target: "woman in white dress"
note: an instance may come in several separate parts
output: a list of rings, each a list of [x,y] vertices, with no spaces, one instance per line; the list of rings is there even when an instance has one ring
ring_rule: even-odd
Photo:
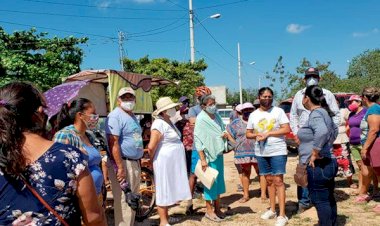
[[[153,159],[153,165],[156,188],[156,203],[158,212],[160,219],[160,226],[166,226],[170,225],[168,221],[168,207],[175,204],[180,201],[185,200],[191,200],[191,194],[188,184],[188,180],[186,168],[186,160],[184,147],[181,141],[181,137],[180,133],[170,120],[176,113],[175,107],[180,104],[175,103],[168,97],[161,97],[156,104],[157,110],[152,114],[156,118],[151,127],[151,136],[148,148],[151,159]]]

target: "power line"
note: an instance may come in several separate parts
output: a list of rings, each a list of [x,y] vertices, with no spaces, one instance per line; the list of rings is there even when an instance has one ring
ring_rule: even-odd
[[[235,60],[237,60],[237,58],[228,51],[228,50],[224,48],[222,44],[212,35],[202,23],[200,23],[201,21],[197,18],[199,17],[195,17],[199,23],[203,28],[216,43],[230,56]]]
[[[170,0],[167,0],[167,1],[180,8],[184,10],[188,10],[188,8],[186,8]]]
[[[242,0],[238,1],[227,3],[214,5],[208,6],[197,8],[195,9],[198,10],[213,8],[220,7],[230,5],[238,4],[239,3],[246,2],[249,0]]]
[[[196,52],[203,56],[212,61],[222,69],[225,70],[230,73],[235,76],[235,73],[233,72],[229,69],[224,66],[217,61],[213,59],[201,52],[197,50]]]
[[[188,42],[189,40],[190,39],[184,40],[186,39],[182,40],[151,40],[135,39],[131,38],[127,40],[130,41],[142,42],[155,43],[173,43]]]
[[[147,33],[163,29],[171,26],[172,25],[173,25],[179,22],[181,20],[177,20],[173,22],[164,26],[156,28],[149,30],[147,30],[139,32],[131,33],[127,33],[130,35],[134,35]],[[187,17],[187,14],[186,15]]]
[[[54,16],[69,17],[85,18],[96,19],[108,19],[127,20],[174,20],[172,19],[181,20],[185,18],[165,18],[155,17],[157,18],[149,17],[114,17],[94,16],[79,15],[71,14],[64,14],[56,13],[40,12],[22,11],[12,10],[8,10],[0,9],[0,11],[5,12],[18,13],[23,14],[42,15]]]
[[[120,7],[105,6],[99,5],[90,5],[82,4],[70,3],[54,2],[50,1],[32,0],[22,0],[20,1],[34,2],[48,4],[60,5],[69,6],[83,7],[92,8],[111,9],[124,10],[143,11],[153,11],[158,12],[162,11],[163,12],[178,11],[182,11],[184,10],[166,9],[144,9],[138,8]]]
[[[0,23],[2,23],[16,25],[29,27],[33,27],[42,29],[58,31],[62,32],[78,34],[87,36],[91,36],[104,38],[113,40],[117,40],[117,38],[109,36],[107,36],[96,34],[86,33],[75,31],[64,30],[60,29],[45,27],[40,26],[36,26],[25,24],[16,23],[5,21],[1,21],[0,19]]]
[[[170,31],[171,31],[183,26],[183,25],[187,24],[187,22],[183,22],[185,23],[179,24],[179,25],[169,29],[153,33],[138,35],[131,35],[130,37],[142,37],[155,35],[164,33]],[[128,37],[127,37],[128,40],[130,38]]]

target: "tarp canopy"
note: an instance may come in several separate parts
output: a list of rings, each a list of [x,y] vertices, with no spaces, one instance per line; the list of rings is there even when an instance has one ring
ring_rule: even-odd
[[[136,113],[151,113],[153,110],[153,105],[151,96],[149,92],[153,86],[164,86],[172,84],[176,85],[175,83],[169,80],[153,76],[109,69],[101,69],[97,70],[85,70],[80,72],[76,74],[71,75],[65,79],[65,83],[69,83],[77,81],[85,81],[94,84],[94,83],[101,84],[108,84],[108,89],[106,93],[108,98],[104,98],[109,104],[109,109],[112,111],[117,105],[117,95],[120,88],[128,86],[132,87],[136,93],[136,105],[134,111]],[[86,91],[90,91],[94,89],[82,89],[79,93],[78,97],[85,97],[91,100],[91,95]],[[97,109],[103,109],[103,105],[102,107],[96,105]],[[98,100],[94,102],[101,102],[101,100]]]
[[[147,93],[153,86],[160,86],[172,84],[176,84],[169,80],[153,76],[134,73],[122,71],[113,70],[109,69],[101,69],[99,70],[85,70],[80,72],[76,74],[71,75],[64,81],[66,82],[82,80],[87,80],[91,82],[100,83],[109,83],[109,77],[115,76],[119,76],[128,82],[131,87],[136,90],[136,89],[140,88]]]

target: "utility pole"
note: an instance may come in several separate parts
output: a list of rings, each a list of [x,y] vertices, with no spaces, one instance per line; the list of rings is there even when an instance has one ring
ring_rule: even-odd
[[[237,44],[238,48],[238,74],[239,84],[240,100],[240,104],[242,104],[243,103],[242,88],[241,71],[241,65],[240,50],[240,45],[239,43]]]
[[[119,55],[120,59],[119,59],[122,72],[123,70],[124,72],[123,60],[125,56],[124,55],[125,52],[124,51],[123,43],[125,38],[124,33],[122,31],[118,31],[118,37],[119,51]]]
[[[191,63],[194,63],[195,61],[195,56],[194,39],[194,15],[192,3],[192,0],[189,0],[189,14],[190,36],[190,49],[191,59]]]

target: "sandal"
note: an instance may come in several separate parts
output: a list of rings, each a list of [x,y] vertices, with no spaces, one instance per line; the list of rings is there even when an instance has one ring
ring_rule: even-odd
[[[353,201],[356,203],[366,203],[370,201],[371,199],[372,198],[368,195],[360,195]]]
[[[378,214],[380,214],[380,204],[379,204],[377,205],[373,208],[373,211]]]
[[[248,197],[242,197],[239,201],[239,203],[245,203],[249,201],[251,199]]]
[[[207,212],[205,215],[206,220],[207,219],[215,222],[220,222],[224,220],[220,218],[215,214],[215,216],[210,216]]]

